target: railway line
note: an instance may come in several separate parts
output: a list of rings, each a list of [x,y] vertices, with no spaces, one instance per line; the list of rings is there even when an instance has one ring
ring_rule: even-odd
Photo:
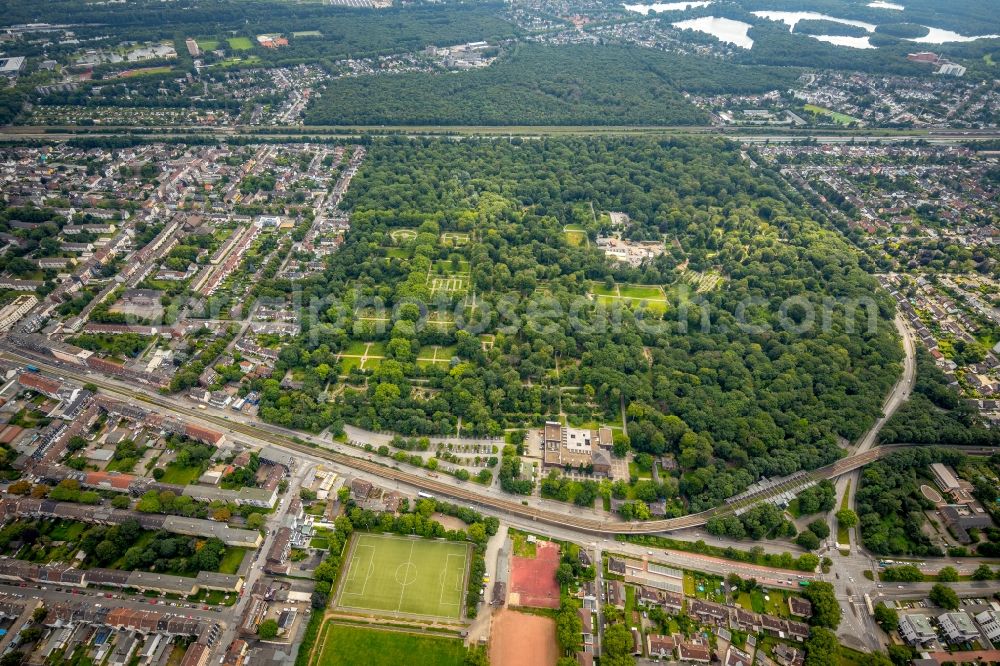
[[[890,129],[868,128],[861,130],[826,128],[810,128],[798,130],[793,128],[701,125],[697,126],[643,125],[515,126],[457,125],[451,126],[403,125],[237,125],[214,127],[178,125],[134,125],[118,124],[95,126],[65,125],[23,125],[0,128],[0,142],[33,139],[60,141],[82,137],[99,138],[127,136],[151,141],[189,137],[237,137],[247,139],[298,141],[319,137],[347,139],[380,136],[435,137],[474,137],[479,136],[536,138],[561,135],[654,136],[717,136],[740,142],[759,143],[797,141],[813,139],[823,143],[924,141],[947,145],[1000,138],[1000,130],[988,129],[953,130],[949,129]]]
[[[712,517],[747,509],[808,482],[834,478],[858,469],[890,453],[913,446],[904,444],[873,448],[863,453],[841,459],[832,464],[798,477],[794,483],[780,483],[749,498],[702,512],[675,518],[638,522],[630,522],[594,519],[528,506],[519,500],[502,498],[481,494],[472,487],[448,483],[420,474],[307,443],[272,426],[253,426],[205,412],[195,412],[196,418],[225,430],[241,434],[273,445],[412,486],[426,492],[485,507],[530,520],[561,527],[570,527],[593,535],[640,534],[661,533],[702,526]],[[30,363],[47,373],[94,385],[104,392],[121,396],[130,401],[138,401],[191,419],[193,410],[183,410],[161,396],[139,387],[127,389],[98,377],[81,373],[66,365],[55,366],[43,359],[6,348],[0,355],[18,363]],[[983,453],[983,447],[960,447],[968,452]]]

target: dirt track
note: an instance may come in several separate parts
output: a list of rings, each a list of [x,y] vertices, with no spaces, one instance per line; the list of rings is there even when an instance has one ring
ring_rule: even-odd
[[[490,665],[495,666],[554,666],[558,657],[558,650],[555,638],[555,622],[550,618],[522,613],[503,608],[494,615],[492,622],[490,649]]]

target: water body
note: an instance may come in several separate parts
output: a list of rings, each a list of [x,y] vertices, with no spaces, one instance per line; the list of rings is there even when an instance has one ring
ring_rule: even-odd
[[[867,4],[868,7],[885,9],[898,10],[903,10],[906,8],[902,5],[890,2],[886,2],[885,0],[875,0]]]
[[[690,29],[710,34],[723,42],[747,49],[751,49],[754,41],[747,34],[752,25],[744,22],[720,17],[702,17],[673,23],[674,27],[681,29]]]
[[[856,20],[843,19],[834,17],[824,14],[812,12],[768,11],[753,11],[753,15],[763,18],[784,23],[790,27],[790,31],[794,31],[795,25],[802,20],[825,20],[848,25],[859,27],[869,32],[874,32],[876,25]]]
[[[871,44],[868,36],[858,37],[827,35],[808,35],[811,37],[820,41],[840,46],[862,49],[872,49],[877,48]]]
[[[676,2],[645,4],[623,5],[626,10],[636,12],[647,16],[651,12],[681,11],[686,9],[704,7],[710,5],[713,0],[694,0],[686,2]]]
[[[924,26],[929,30],[927,35],[917,38],[910,38],[906,40],[917,43],[937,44],[941,44],[953,42],[968,42],[980,39],[991,39],[1000,38],[1000,35],[965,36],[955,32],[948,30]]]

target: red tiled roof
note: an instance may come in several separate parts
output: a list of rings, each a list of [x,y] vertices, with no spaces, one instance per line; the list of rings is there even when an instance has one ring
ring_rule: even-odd
[[[214,444],[220,441],[224,437],[223,433],[198,426],[189,424],[185,426],[185,435],[190,438]]]
[[[14,425],[9,425],[0,432],[0,443],[9,444],[13,442],[23,431],[22,427]]]
[[[52,394],[56,394],[62,386],[60,382],[48,379],[39,375],[32,373],[22,373],[18,378],[19,383],[23,386],[43,393]]]
[[[89,472],[86,477],[86,483],[93,486],[102,485],[109,485],[113,488],[123,490],[127,490],[130,484],[134,481],[136,477],[126,474],[102,472]]]

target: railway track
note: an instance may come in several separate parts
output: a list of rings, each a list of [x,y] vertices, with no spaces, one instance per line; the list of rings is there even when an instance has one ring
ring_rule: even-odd
[[[436,480],[426,476],[303,442],[266,425],[259,427],[223,418],[210,413],[196,412],[197,418],[228,431],[239,433],[285,449],[319,458],[354,469],[410,485],[425,491],[461,501],[485,506],[495,510],[550,525],[573,528],[593,535],[647,534],[673,531],[702,526],[713,516],[723,515],[761,503],[807,482],[833,478],[856,470],[888,454],[913,445],[896,445],[873,448],[863,453],[842,459],[804,475],[794,484],[780,484],[749,499],[705,511],[676,518],[639,522],[597,520],[529,506],[521,501],[484,495],[472,489]],[[7,348],[0,355],[19,363],[30,363],[51,374],[95,385],[104,392],[121,396],[130,401],[139,401],[187,417],[192,414],[144,388],[126,389],[96,377],[79,373],[66,366],[56,367],[44,360]],[[982,447],[959,447],[965,450],[982,451]]]

